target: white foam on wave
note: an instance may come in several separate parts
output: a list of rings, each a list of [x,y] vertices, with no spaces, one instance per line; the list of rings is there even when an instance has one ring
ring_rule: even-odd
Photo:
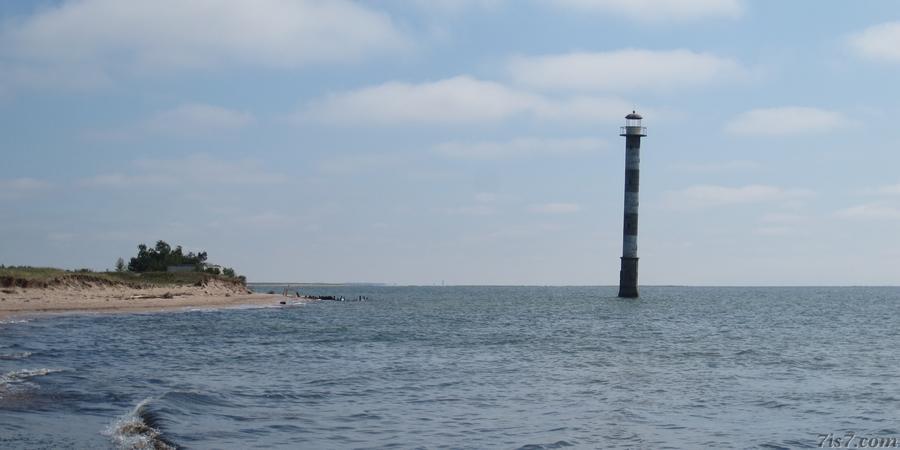
[[[44,376],[53,373],[60,372],[64,369],[54,369],[42,368],[40,369],[25,369],[9,372],[7,374],[0,376],[0,384],[22,381],[38,376]]]
[[[48,375],[49,374],[62,371],[62,369],[54,369],[43,368],[39,369],[25,369],[13,371],[0,376],[0,399],[7,393],[20,391],[22,388],[27,389],[37,387],[34,384],[29,382],[28,380],[35,377]]]
[[[0,360],[17,360],[24,359],[29,357],[34,353],[30,352],[18,352],[20,353],[0,354]]]
[[[177,448],[163,438],[162,433],[155,424],[154,416],[149,412],[149,405],[153,398],[145,398],[131,412],[119,418],[107,428],[104,433],[112,439],[117,448],[125,450],[142,450],[146,449],[159,450],[173,450]]]
[[[3,319],[5,320],[0,320],[0,325],[13,324],[22,324],[30,322],[30,320],[24,319]]]
[[[277,308],[285,305],[273,304],[246,304],[244,305],[234,305],[221,308],[219,309],[226,310],[251,310],[262,309]]]

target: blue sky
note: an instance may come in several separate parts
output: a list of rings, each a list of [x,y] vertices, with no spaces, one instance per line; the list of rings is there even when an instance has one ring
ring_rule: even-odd
[[[0,263],[104,269],[133,254],[138,243],[162,239],[209,253],[212,261],[234,267],[254,281],[363,281],[415,284],[616,284],[621,248],[624,143],[617,130],[633,107],[643,113],[649,133],[643,144],[639,251],[642,284],[899,284],[900,268],[900,128],[894,124],[900,108],[900,5],[891,0],[859,2],[833,1],[665,0],[253,1],[79,1],[3,2],[0,13]]]

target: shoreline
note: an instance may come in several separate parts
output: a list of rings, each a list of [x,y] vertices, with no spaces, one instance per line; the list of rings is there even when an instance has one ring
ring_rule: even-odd
[[[279,294],[252,293],[245,288],[239,289],[229,286],[211,284],[207,286],[174,286],[147,288],[140,289],[121,286],[95,286],[3,289],[0,293],[0,320],[27,318],[49,315],[98,313],[103,314],[152,312],[166,312],[197,308],[221,309],[245,306],[282,306],[280,302],[284,301],[288,304],[307,303],[316,300],[308,298],[285,297]]]

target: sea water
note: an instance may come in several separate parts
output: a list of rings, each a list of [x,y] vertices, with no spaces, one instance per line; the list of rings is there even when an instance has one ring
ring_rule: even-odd
[[[357,287],[301,288],[302,293],[370,299],[365,302],[321,302],[254,309],[200,310],[144,314],[54,316],[0,323],[0,448],[754,448],[814,448],[854,432],[854,438],[900,438],[900,288],[709,288],[645,287],[639,300],[616,299],[613,287]]]

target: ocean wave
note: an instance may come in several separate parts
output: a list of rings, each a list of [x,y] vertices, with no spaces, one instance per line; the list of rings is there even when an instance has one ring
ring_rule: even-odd
[[[30,352],[18,352],[20,353],[0,354],[0,360],[18,360],[28,358],[33,354]]]
[[[530,444],[519,447],[517,450],[534,450],[553,449],[557,449],[565,447],[569,447],[574,446],[574,444],[563,440],[547,444]]]
[[[204,408],[213,407],[232,407],[236,405],[226,400],[221,396],[213,394],[209,394],[193,391],[171,391],[162,395],[159,400],[167,405],[171,405],[177,407],[188,407],[195,408],[200,407]]]
[[[27,381],[33,377],[44,376],[53,373],[62,371],[62,369],[52,369],[42,368],[40,369],[26,369],[9,372],[0,376],[0,398],[4,397],[6,393],[14,393],[36,386]]]
[[[15,324],[22,324],[30,322],[30,320],[24,319],[3,319],[5,320],[0,320],[0,325]]]
[[[62,369],[52,369],[42,368],[40,369],[26,369],[9,372],[1,376],[0,377],[0,385],[22,382],[34,377],[48,375],[48,374],[62,371]]]
[[[124,450],[173,450],[178,447],[163,436],[160,423],[160,417],[151,409],[150,404],[153,399],[147,398],[142,401],[128,414],[120,418],[109,427],[106,434],[110,436],[117,447]]]

